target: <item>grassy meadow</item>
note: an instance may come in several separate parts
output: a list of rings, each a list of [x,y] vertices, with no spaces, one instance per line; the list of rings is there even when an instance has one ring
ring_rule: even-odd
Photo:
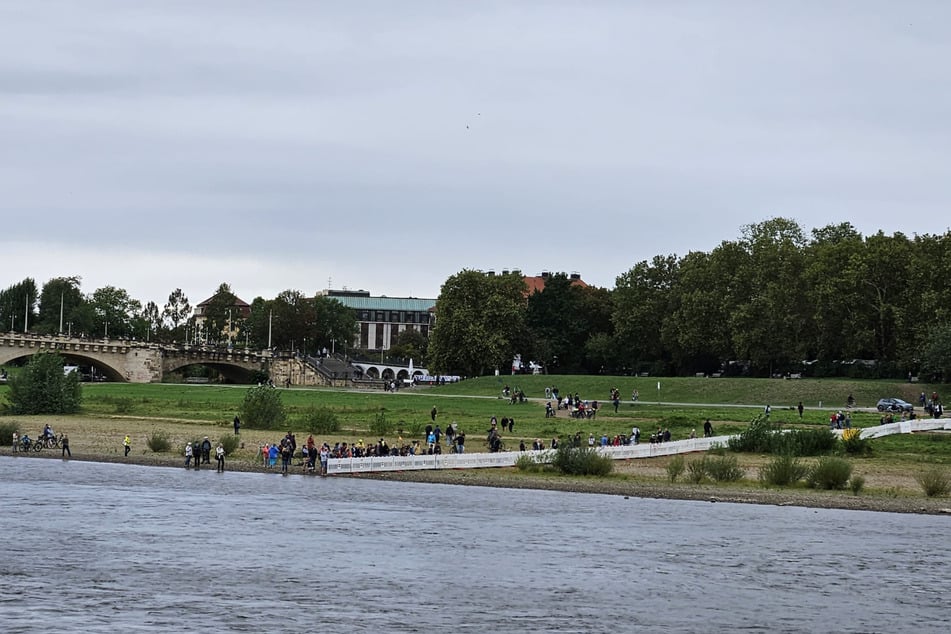
[[[575,435],[628,434],[634,425],[642,429],[642,442],[657,428],[669,428],[674,440],[702,434],[703,420],[710,419],[717,435],[741,432],[768,402],[772,408],[771,420],[792,427],[826,426],[830,412],[843,408],[849,393],[857,400],[851,415],[854,428],[878,424],[881,416],[873,407],[880,396],[898,396],[916,404],[918,392],[941,391],[942,387],[892,381],[800,380],[721,378],[652,378],[569,376],[507,376],[478,378],[443,386],[407,388],[397,392],[303,388],[279,389],[288,414],[287,430],[295,431],[300,443],[307,435],[306,413],[317,407],[332,410],[341,424],[338,432],[314,436],[320,442],[375,440],[369,426],[382,411],[392,430],[387,442],[422,440],[432,407],[437,407],[437,422],[444,427],[454,420],[467,435],[467,451],[483,451],[490,418],[515,418],[514,432],[503,434],[507,450],[517,450],[520,441]],[[0,425],[11,424],[36,436],[46,422],[70,434],[73,454],[120,459],[122,437],[127,433],[133,436],[133,456],[143,461],[177,462],[185,442],[207,435],[213,440],[232,433],[232,419],[239,410],[249,386],[103,383],[83,385],[83,411],[77,416],[0,416]],[[931,465],[951,465],[951,433],[932,433],[889,437],[872,441],[872,456],[852,459],[857,473],[867,476],[866,494],[919,496],[913,474]],[[602,407],[595,419],[572,419],[562,410],[552,419],[545,419],[545,386],[557,386],[562,394],[578,392],[583,399],[598,400]],[[243,426],[240,437],[242,444],[228,459],[253,467],[261,443],[278,441],[285,430],[256,430]],[[619,464],[612,479],[664,482],[667,457]],[[755,472],[769,459],[765,456],[739,454],[740,464],[747,469],[746,486],[758,487]],[[146,446],[147,437],[156,432],[167,434],[172,447],[165,455],[155,455]],[[524,390],[529,402],[512,404],[500,397],[503,385]],[[618,387],[623,397],[617,413],[608,399],[611,387]],[[806,408],[801,420],[795,407],[800,399]],[[0,404],[6,403],[7,386],[0,386]],[[631,402],[631,390],[638,389],[640,401]]]

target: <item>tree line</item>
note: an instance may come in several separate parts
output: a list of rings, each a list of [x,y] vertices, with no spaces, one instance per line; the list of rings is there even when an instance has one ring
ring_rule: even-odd
[[[81,290],[81,277],[75,276],[50,279],[38,292],[34,279],[29,278],[0,291],[0,329],[49,335],[59,334],[94,339],[110,338],[174,344],[248,347],[255,350],[266,347],[312,354],[336,342],[349,343],[357,329],[354,312],[332,298],[321,296],[307,298],[300,291],[286,290],[273,299],[255,298],[247,314],[237,306],[237,298],[227,283],[222,283],[204,306],[200,320],[195,315],[190,301],[180,288],[174,289],[161,309],[155,302],[144,303],[131,297],[126,290],[107,285],[85,295]]]
[[[527,297],[519,274],[492,276],[466,269],[446,280],[436,304],[436,321],[429,343],[430,365],[440,372],[476,375],[500,369],[506,373],[515,353],[544,363],[549,372],[678,375],[725,373],[759,376],[797,374],[817,376],[900,377],[922,374],[936,380],[951,378],[951,327],[949,297],[951,278],[951,233],[907,236],[901,233],[863,236],[848,222],[806,231],[792,219],[776,218],[742,227],[739,239],[724,241],[711,251],[659,256],[640,262],[617,277],[614,290],[573,285],[564,273],[549,277],[543,290]]]
[[[389,355],[411,358],[434,373],[473,376],[509,371],[515,355],[542,363],[548,373],[691,375],[695,373],[762,376],[797,374],[817,376],[898,377],[921,374],[929,380],[951,380],[951,323],[948,297],[951,280],[951,233],[908,236],[901,233],[863,236],[849,223],[831,224],[808,232],[792,219],[775,218],[742,227],[738,239],[723,242],[709,252],[695,251],[682,256],[662,254],[638,263],[617,277],[614,289],[583,286],[559,272],[547,278],[544,289],[529,295],[520,273],[493,275],[466,269],[447,278],[436,301],[435,322],[428,339],[413,329],[400,334]],[[0,329],[41,333],[234,346],[315,352],[321,349],[351,345],[358,328],[355,313],[335,299],[288,290],[271,299],[255,298],[247,315],[235,309],[235,295],[223,282],[203,309],[203,321],[196,320],[190,301],[179,288],[172,291],[163,307],[134,299],[123,289],[106,286],[84,295],[77,276],[50,279],[40,290],[31,277],[0,292]]]

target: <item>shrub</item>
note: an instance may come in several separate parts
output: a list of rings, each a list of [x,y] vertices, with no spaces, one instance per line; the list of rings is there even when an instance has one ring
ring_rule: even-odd
[[[838,440],[835,434],[829,429],[825,427],[806,429],[798,429],[779,434],[782,439],[780,446],[784,445],[797,456],[814,456],[830,452],[836,448]],[[787,453],[781,450],[772,453]]]
[[[411,438],[418,438],[422,436],[424,429],[424,427],[422,423],[418,421],[414,421],[409,423],[407,429]]]
[[[551,456],[544,454],[539,455],[523,454],[517,458],[515,465],[520,471],[538,472],[547,469],[547,463],[551,460]]]
[[[12,436],[13,432],[18,430],[18,423],[14,422],[7,423],[0,423],[0,445],[8,447],[12,445]]]
[[[10,377],[8,398],[11,412],[15,414],[70,414],[79,411],[82,398],[82,391],[77,371],[64,374],[64,358],[57,353],[41,352],[32,356],[26,366],[18,373]]]
[[[945,470],[936,466],[916,475],[915,479],[927,497],[934,497],[947,495],[951,489],[951,475]]]
[[[611,458],[599,454],[593,447],[573,447],[563,444],[556,450],[552,459],[552,466],[561,473],[567,475],[587,475],[604,476],[612,472],[614,464]]]
[[[687,464],[687,480],[694,484],[700,484],[707,478],[707,464],[706,457],[697,460],[693,460]]]
[[[865,478],[857,475],[853,475],[849,482],[849,486],[851,490],[854,495],[858,495],[864,487],[865,482]]]
[[[326,408],[309,407],[303,414],[301,422],[303,427],[311,434],[330,434],[338,431],[340,427],[339,419],[333,410]]]
[[[232,434],[224,434],[219,438],[219,442],[222,446],[226,455],[232,455],[238,448],[240,444],[240,439]]]
[[[710,478],[717,482],[736,482],[743,478],[745,474],[745,470],[739,467],[736,456],[707,456],[705,459],[705,471]]]
[[[165,432],[160,430],[156,430],[146,437],[146,445],[152,452],[161,453],[168,452],[171,448],[171,443],[168,434]]]
[[[764,486],[788,486],[794,484],[805,477],[808,471],[807,467],[801,463],[797,457],[789,454],[781,454],[759,469],[759,479]]]
[[[847,485],[851,476],[852,466],[848,461],[837,457],[825,456],[819,458],[807,475],[807,481],[811,487],[830,490],[844,489]]]
[[[381,408],[379,412],[370,423],[370,432],[374,435],[382,437],[388,435],[392,430],[392,425],[387,420],[385,414],[385,409]]]
[[[796,429],[785,431],[761,417],[756,417],[743,432],[729,439],[728,446],[733,452],[749,452],[775,454],[789,454],[797,456],[811,456],[829,452],[836,447],[837,438],[828,428]]]
[[[735,452],[770,453],[769,449],[772,439],[778,428],[762,416],[758,416],[750,422],[748,427],[738,434],[732,437],[728,441],[728,445],[729,449]]]
[[[245,427],[252,429],[273,429],[283,427],[286,420],[286,412],[281,399],[280,391],[268,385],[259,385],[248,390],[240,410],[240,417]]]
[[[679,455],[672,458],[668,463],[666,467],[668,478],[671,483],[675,482],[678,477],[685,471],[685,460],[683,456]]]
[[[727,454],[728,448],[727,446],[721,443],[717,442],[712,444],[709,449],[707,453],[711,455],[723,456]]]
[[[853,428],[844,430],[841,439],[843,451],[847,454],[858,456],[869,456],[872,452],[872,447],[869,439],[860,437],[861,430]]]

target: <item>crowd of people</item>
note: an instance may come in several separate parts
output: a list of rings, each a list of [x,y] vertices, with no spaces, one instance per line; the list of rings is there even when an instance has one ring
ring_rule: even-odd
[[[184,455],[185,459],[184,464],[185,468],[193,468],[196,470],[200,470],[202,464],[210,464],[212,449],[212,443],[207,435],[202,441],[194,444],[188,442],[185,448]],[[217,467],[217,471],[223,472],[226,452],[222,443],[220,441],[214,449]]]

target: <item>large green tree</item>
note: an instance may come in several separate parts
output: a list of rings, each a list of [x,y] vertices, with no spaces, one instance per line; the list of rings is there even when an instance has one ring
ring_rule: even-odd
[[[746,266],[741,270],[743,293],[734,293],[736,304],[731,316],[732,336],[735,350],[763,374],[796,366],[802,361],[809,344],[807,339],[810,314],[802,272],[805,264],[803,252],[806,242],[803,230],[795,221],[783,218],[776,218],[744,227],[740,244],[746,255]]]
[[[862,235],[849,223],[842,223],[813,230],[811,240],[806,250],[807,264],[803,273],[808,289],[807,296],[810,305],[813,337],[806,358],[818,360],[823,366],[829,366],[834,360],[861,356],[861,346],[857,346],[857,329],[862,327],[863,316],[867,308],[861,300],[859,290],[853,281],[842,274],[855,253],[860,253],[864,248]]]
[[[662,342],[661,333],[663,321],[671,308],[672,294],[678,270],[678,258],[673,255],[654,257],[650,262],[642,261],[617,278],[614,299],[613,325],[619,351],[627,370],[636,372],[643,366],[666,360],[668,356]]]
[[[951,323],[947,323],[935,324],[929,333],[926,342],[920,352],[920,369],[929,381],[935,381],[939,380],[946,381],[951,379]]]
[[[736,288],[733,279],[736,272],[735,263],[743,257],[737,252],[735,243],[723,243],[711,253],[691,252],[682,259],[678,268],[677,280],[673,289],[669,312],[663,320],[661,330],[664,346],[671,350],[674,360],[683,372],[718,372],[723,362],[733,359],[731,335],[728,325],[732,302],[729,291]]]
[[[428,344],[427,338],[418,330],[412,328],[408,328],[397,334],[395,344],[390,347],[389,352],[390,356],[406,360],[413,359],[416,366],[425,367],[427,363],[426,352]]]
[[[430,370],[440,374],[457,374],[467,376],[480,376],[510,367],[513,356],[528,348],[528,339],[525,323],[526,302],[524,281],[519,273],[491,275],[476,270],[464,270],[446,279],[435,305],[435,324],[430,334],[428,354]]]
[[[235,307],[237,298],[228,283],[221,283],[215,293],[203,307],[203,313],[204,321],[202,325],[202,337],[205,342],[213,344],[225,343],[229,335],[230,329],[234,329],[236,322],[240,317]]]
[[[21,332],[31,329],[36,326],[35,308],[37,301],[37,287],[33,278],[25,278],[24,280],[7,288],[0,292],[0,329]]]
[[[18,373],[12,376],[9,381],[9,394],[11,413],[23,415],[50,414],[71,414],[77,412],[81,404],[82,394],[78,373],[74,371],[64,374],[64,360],[62,356],[52,353],[41,352],[32,356],[26,366]]]
[[[89,335],[113,338],[131,338],[135,336],[134,323],[135,316],[141,311],[141,303],[130,296],[126,290],[110,286],[105,286],[98,289],[86,300],[92,308],[96,320]]]
[[[39,299],[37,330],[46,334],[53,334],[71,331],[70,324],[75,320],[79,310],[85,300],[80,289],[81,278],[77,276],[53,278],[44,284]]]
[[[357,327],[356,315],[353,311],[332,297],[320,296],[309,298],[298,290],[285,290],[272,300],[257,298],[251,303],[251,313],[244,326],[247,330],[249,340],[263,347],[270,341],[272,347],[287,350],[295,349],[311,354],[324,347],[331,348],[346,347],[352,340]]]
[[[181,288],[177,288],[168,295],[167,303],[164,306],[161,315],[163,328],[168,331],[170,340],[185,340],[184,328],[192,311],[188,298],[183,292]]]
[[[611,321],[612,305],[610,294],[606,290],[578,285],[564,273],[554,273],[546,279],[544,288],[531,294],[528,298],[526,318],[526,325],[531,334],[533,342],[532,350],[526,351],[536,360],[544,363],[549,372],[570,373],[597,372],[604,366],[613,364],[613,347],[605,349],[600,343],[589,349],[595,354],[590,358],[587,344],[592,337],[611,334],[613,330]],[[608,357],[605,352],[612,352]]]

